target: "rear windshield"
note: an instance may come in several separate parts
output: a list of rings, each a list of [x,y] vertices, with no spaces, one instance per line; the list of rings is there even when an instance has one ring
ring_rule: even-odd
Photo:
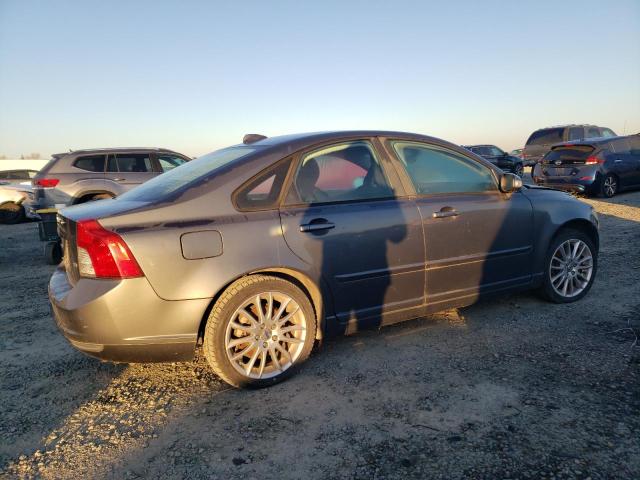
[[[550,129],[539,130],[533,133],[529,138],[526,145],[545,145],[562,142],[563,138],[563,128],[554,128]]]
[[[146,202],[160,199],[194,183],[206,176],[211,175],[226,165],[247,155],[257,150],[258,147],[235,146],[213,152],[186,163],[148,181],[119,197],[119,199]]]
[[[557,161],[564,163],[583,163],[594,150],[594,147],[587,145],[575,145],[577,146],[557,147],[546,154],[543,160],[543,163],[553,163]]]

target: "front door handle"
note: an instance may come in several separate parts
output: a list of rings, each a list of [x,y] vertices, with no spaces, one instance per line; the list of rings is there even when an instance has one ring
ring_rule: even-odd
[[[443,207],[441,210],[433,213],[433,218],[440,218],[455,217],[459,215],[457,211],[452,207]]]
[[[300,227],[300,232],[310,232],[327,230],[335,228],[335,224],[324,219],[315,219],[307,224],[302,224]]]
[[[121,182],[127,180],[124,178],[112,178],[111,180],[118,182]]]

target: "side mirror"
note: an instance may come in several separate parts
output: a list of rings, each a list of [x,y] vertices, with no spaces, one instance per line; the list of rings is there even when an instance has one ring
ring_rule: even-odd
[[[521,178],[519,176],[509,173],[504,173],[500,178],[500,190],[504,193],[511,193],[518,190],[522,188],[523,183]]]

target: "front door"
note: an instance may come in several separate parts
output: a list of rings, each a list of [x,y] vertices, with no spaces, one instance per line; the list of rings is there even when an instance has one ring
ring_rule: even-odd
[[[532,274],[533,233],[532,229],[533,215],[532,205],[525,195],[519,192],[507,195],[500,192],[494,175],[488,167],[455,151],[438,146],[414,142],[391,142],[416,190],[416,201],[423,220],[426,249],[426,300],[430,307],[460,299],[473,299],[482,293],[528,284]]]
[[[358,327],[380,323],[386,313],[424,305],[424,241],[419,213],[413,200],[397,198],[371,143],[364,141],[352,141],[330,146],[307,154],[300,161],[285,206],[281,208],[281,221],[286,242],[292,251],[302,260],[318,269],[318,273],[330,287],[338,323],[344,326],[349,323]]]

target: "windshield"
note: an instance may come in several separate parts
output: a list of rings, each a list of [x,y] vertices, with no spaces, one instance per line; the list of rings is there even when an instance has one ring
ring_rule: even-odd
[[[117,198],[132,201],[148,201],[157,200],[193,183],[206,176],[214,173],[223,167],[257,150],[257,147],[235,146],[212,152],[182,165],[154,178]]]

